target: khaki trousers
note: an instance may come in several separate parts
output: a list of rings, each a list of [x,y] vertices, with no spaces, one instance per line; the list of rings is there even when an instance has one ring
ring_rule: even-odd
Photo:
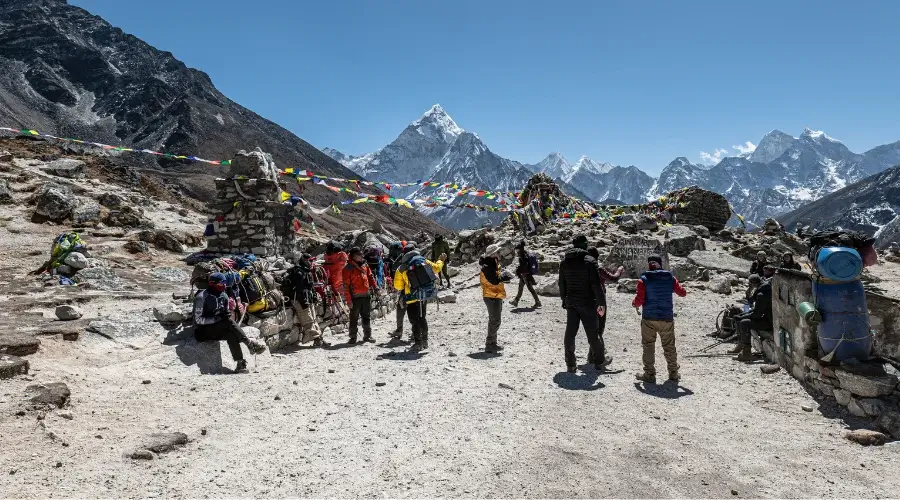
[[[314,304],[304,308],[299,301],[293,301],[293,306],[295,313],[296,322],[299,323],[301,334],[301,343],[306,343],[322,337],[322,333],[317,320],[316,308]]]
[[[677,373],[679,369],[675,344],[674,321],[646,320],[641,320],[641,340],[643,351],[643,355],[642,359],[644,367],[644,373],[648,375],[655,376],[656,372],[655,365],[655,346],[657,334],[660,337],[662,348],[667,365],[668,371],[671,374]]]

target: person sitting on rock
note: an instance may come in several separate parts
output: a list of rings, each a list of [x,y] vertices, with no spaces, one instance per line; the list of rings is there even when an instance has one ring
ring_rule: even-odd
[[[504,282],[508,282],[512,279],[507,273],[501,272],[499,255],[492,255],[481,258],[479,262],[481,267],[480,280],[484,300],[488,313],[488,328],[485,346],[485,352],[494,353],[500,352],[504,348],[497,343],[497,336],[501,323],[503,301],[506,297]]]
[[[732,354],[738,354],[735,360],[743,362],[748,362],[753,360],[751,345],[751,330],[766,331],[772,331],[774,327],[772,309],[772,288],[771,279],[763,280],[756,290],[752,302],[753,306],[750,311],[734,318],[738,325],[739,337],[739,344],[727,353]],[[764,268],[774,273],[774,266],[769,265]]]
[[[761,276],[756,274],[752,274],[749,278],[749,285],[747,290],[745,294],[745,303],[752,309],[755,298],[757,289],[758,289],[762,282]]]
[[[802,268],[800,264],[794,260],[793,254],[790,252],[786,252],[788,253],[783,254],[781,260],[780,268],[798,271],[802,271]]]
[[[362,316],[363,342],[374,342],[371,330],[371,297],[378,289],[377,284],[360,248],[354,247],[349,251],[349,261],[343,269],[343,279],[346,303],[350,306],[349,339],[348,343],[352,345],[357,342],[359,316]]]
[[[431,257],[433,261],[439,260],[440,255],[445,255],[449,256],[451,252],[449,243],[445,239],[443,235],[439,234],[435,236],[435,240],[431,247]],[[450,278],[448,274],[449,259],[444,262],[441,272],[438,276],[440,285],[443,286],[444,279],[446,279],[447,287],[450,288]]]
[[[603,352],[597,338],[597,317],[605,315],[606,309],[606,295],[600,279],[597,261],[587,253],[588,241],[586,235],[580,234],[573,239],[573,247],[567,250],[560,265],[559,276],[559,288],[563,307],[567,312],[567,321],[564,339],[564,352],[568,373],[574,373],[577,369],[575,350],[575,339],[580,326],[584,327],[588,341],[595,353]],[[603,370],[602,364],[595,364],[595,368]]]
[[[597,320],[598,324],[597,333],[598,343],[601,347],[600,356],[595,359],[593,348],[590,348],[588,354],[588,363],[600,364],[606,368],[613,360],[612,356],[608,356],[605,347],[604,335],[608,310],[607,308],[606,314],[598,315]],[[595,247],[590,247],[587,253],[598,262],[597,268],[605,294],[605,286],[607,282],[617,282],[624,272],[624,266],[619,266],[615,273],[611,273],[599,264],[600,260],[599,250]]]
[[[662,260],[660,256],[652,255],[647,258],[649,270],[643,274],[637,284],[637,292],[632,304],[637,309],[642,307],[641,340],[643,351],[643,372],[636,374],[636,379],[645,383],[656,384],[655,355],[656,336],[660,336],[663,352],[666,360],[670,381],[679,381],[680,377],[675,342],[673,293],[681,297],[686,296],[686,291],[670,271],[662,269]]]
[[[226,293],[226,275],[217,272],[209,274],[208,283],[208,288],[197,293],[195,298],[193,312],[195,328],[194,332],[195,338],[198,342],[216,341],[226,341],[232,356],[236,364],[235,372],[244,372],[248,369],[241,350],[240,343],[246,344],[251,354],[258,354],[265,351],[266,346],[261,341],[249,339],[232,317],[232,312],[234,308],[234,300],[229,298]]]
[[[515,298],[511,303],[512,307],[518,307],[519,302],[526,286],[533,298],[535,308],[541,308],[542,304],[535,290],[534,285],[536,284],[535,279],[532,273],[529,254],[526,250],[526,242],[523,240],[516,245],[517,259],[517,267],[515,273],[519,277],[518,292]]]
[[[754,274],[763,275],[763,268],[768,262],[768,257],[765,251],[759,251],[757,254],[757,259],[751,265],[750,274]]]

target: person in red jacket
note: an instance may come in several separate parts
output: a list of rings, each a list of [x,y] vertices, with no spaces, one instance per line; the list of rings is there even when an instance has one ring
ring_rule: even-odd
[[[656,384],[655,357],[656,336],[660,337],[669,375],[669,380],[676,382],[680,380],[679,367],[675,345],[673,293],[683,298],[687,292],[670,271],[662,269],[662,258],[654,255],[647,258],[649,270],[643,274],[637,284],[637,292],[632,305],[637,309],[643,306],[641,326],[641,337],[643,352],[643,372],[635,375],[638,380],[650,384]]]
[[[348,260],[348,255],[343,251],[338,243],[334,241],[329,241],[326,247],[323,266],[328,273],[329,284],[332,289],[336,306],[338,310],[338,315],[343,316],[347,312],[343,300],[345,293],[343,275],[343,270],[347,264]],[[326,304],[326,310],[333,304]]]
[[[363,342],[374,342],[371,332],[370,318],[371,310],[371,297],[377,290],[377,283],[364,257],[362,250],[354,247],[350,250],[349,261],[344,268],[342,274],[346,303],[350,305],[349,344],[357,343],[358,323],[360,316],[362,316]]]

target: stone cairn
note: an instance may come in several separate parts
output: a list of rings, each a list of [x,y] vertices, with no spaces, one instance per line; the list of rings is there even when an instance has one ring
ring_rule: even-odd
[[[215,219],[211,221],[216,233],[207,237],[207,250],[219,254],[231,254],[252,253],[259,257],[291,256],[295,250],[295,234],[293,230],[294,208],[281,202],[281,187],[278,181],[276,168],[271,155],[258,150],[249,152],[239,151],[232,162],[230,178],[215,180],[217,196],[212,205]]]
[[[694,186],[667,193],[667,199],[681,203],[685,203],[684,207],[677,208],[674,223],[689,226],[704,226],[711,231],[720,231],[725,228],[727,223],[731,216],[731,207],[728,201],[723,195]]]

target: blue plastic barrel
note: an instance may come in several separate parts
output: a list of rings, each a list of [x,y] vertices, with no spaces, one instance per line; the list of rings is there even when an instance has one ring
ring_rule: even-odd
[[[857,279],[863,270],[862,259],[858,252],[854,249],[845,247],[825,247],[820,250],[816,259],[816,268],[820,275],[830,280],[843,282]]]
[[[852,358],[864,360],[869,357],[872,345],[865,292],[862,282],[857,280],[843,283],[814,283],[816,302],[816,308],[823,318],[817,329],[818,341],[825,355],[837,349],[832,361],[837,362]]]

